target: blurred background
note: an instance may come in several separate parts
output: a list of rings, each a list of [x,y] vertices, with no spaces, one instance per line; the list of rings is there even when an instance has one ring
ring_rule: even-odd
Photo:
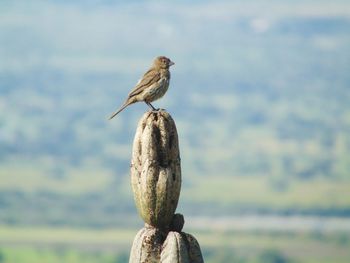
[[[102,262],[115,263],[127,262],[133,238],[143,222],[137,215],[130,186],[129,169],[133,137],[139,119],[148,108],[143,102],[130,107],[111,121],[107,121],[108,116],[121,105],[129,91],[148,68],[155,56],[166,55],[175,62],[170,88],[165,97],[153,105],[169,110],[176,122],[179,134],[183,177],[182,191],[177,211],[185,215],[185,230],[198,238],[206,262],[274,263],[297,262],[350,262],[350,4],[348,0],[192,1],[121,1],[107,0],[50,1],[1,0],[0,5],[0,263]]]

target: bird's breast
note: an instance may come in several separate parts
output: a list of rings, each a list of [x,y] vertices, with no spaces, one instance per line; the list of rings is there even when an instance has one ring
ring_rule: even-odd
[[[154,101],[164,96],[164,95],[167,91],[169,86],[169,78],[161,78],[159,81],[150,86],[144,91],[143,96],[145,101],[150,102]]]

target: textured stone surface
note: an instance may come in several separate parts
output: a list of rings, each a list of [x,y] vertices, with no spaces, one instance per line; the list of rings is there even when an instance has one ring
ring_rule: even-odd
[[[185,222],[184,220],[184,216],[181,214],[176,214],[174,215],[169,227],[169,231],[181,232]]]
[[[158,262],[165,263],[204,263],[200,248],[200,247],[197,241],[192,235],[182,232],[182,233],[171,231],[166,234],[158,229],[148,225],[140,230],[135,237],[130,255],[129,263],[154,263]]]
[[[200,247],[199,243],[198,242],[195,237],[190,234],[182,232],[181,235],[185,238],[187,242],[186,241],[188,251],[189,261],[192,263],[200,263],[204,262]]]
[[[186,242],[180,233],[176,232],[169,232],[163,246],[160,259],[160,262],[165,263],[175,263],[173,262],[180,263],[189,263],[191,262],[189,258],[188,251],[186,246]]]
[[[164,240],[164,234],[156,228],[149,228],[145,227],[140,230],[135,237],[131,251],[129,261],[129,263],[154,263],[159,262],[160,259],[161,247]]]
[[[169,232],[165,241],[163,244],[160,259],[160,263],[204,263],[203,259],[199,245],[196,239],[192,236],[183,232],[179,233],[170,231],[172,232]]]
[[[181,185],[181,169],[177,130],[174,122],[170,115],[162,110],[155,112],[149,112],[145,113],[139,122],[134,140],[131,167],[131,182],[136,206],[141,217],[148,224],[163,229],[167,229],[172,219],[178,203]]]
[[[134,240],[129,259],[129,263],[145,263],[152,262],[175,263],[202,263],[203,260],[199,244],[195,238],[187,233],[181,232],[184,225],[184,218],[182,214],[174,214],[176,209],[179,197],[181,185],[181,173],[178,137],[174,121],[168,113],[163,111],[151,112],[145,113],[139,122],[134,141],[131,165],[131,182],[136,206],[140,215],[145,223],[145,227],[139,231]]]

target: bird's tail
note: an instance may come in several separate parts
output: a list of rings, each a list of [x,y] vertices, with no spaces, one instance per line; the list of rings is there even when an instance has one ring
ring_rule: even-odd
[[[125,102],[120,109],[112,114],[109,118],[110,121],[112,118],[113,118],[128,106],[133,103],[135,102],[132,102],[128,100],[128,101]]]

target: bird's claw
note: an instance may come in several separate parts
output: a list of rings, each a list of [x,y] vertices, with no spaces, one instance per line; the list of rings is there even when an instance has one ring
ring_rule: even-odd
[[[150,112],[157,112],[163,109],[159,108],[155,108],[153,109],[149,109]]]

